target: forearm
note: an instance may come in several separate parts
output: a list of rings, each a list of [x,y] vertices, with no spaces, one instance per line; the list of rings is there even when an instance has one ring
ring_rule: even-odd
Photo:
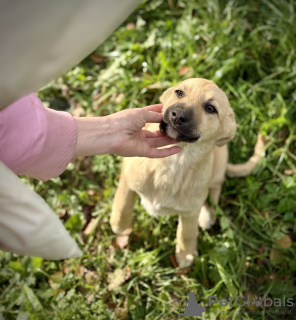
[[[118,130],[118,126],[115,119],[112,120],[110,116],[106,116],[104,117],[73,117],[76,123],[78,131],[78,135],[76,147],[74,153],[74,157],[79,156],[87,156],[105,154],[109,153],[113,153],[114,139],[116,135],[116,130]]]

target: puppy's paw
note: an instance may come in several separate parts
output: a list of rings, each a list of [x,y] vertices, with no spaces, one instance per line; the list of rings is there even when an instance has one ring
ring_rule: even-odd
[[[131,228],[131,222],[120,218],[122,216],[113,212],[111,213],[110,221],[110,225],[113,232],[118,235],[123,233],[126,230]]]
[[[118,235],[123,235],[127,234],[124,232],[127,230],[131,230],[131,227],[123,225],[118,224],[114,224],[110,222],[111,228],[114,233]]]
[[[184,252],[176,252],[175,254],[178,265],[180,268],[184,268],[188,267],[192,265],[194,261],[194,257],[197,256],[198,256],[198,252],[196,251],[193,253],[189,253],[182,251]]]
[[[199,219],[199,225],[202,230],[207,230],[211,228],[215,223],[216,222],[216,218],[214,215],[214,208],[211,207],[211,208],[205,205],[203,205],[200,212]]]

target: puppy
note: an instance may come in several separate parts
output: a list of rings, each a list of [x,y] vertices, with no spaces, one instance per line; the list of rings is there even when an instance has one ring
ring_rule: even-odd
[[[197,247],[198,225],[204,229],[208,229],[214,222],[213,210],[206,202],[209,193],[215,203],[218,203],[226,173],[235,176],[246,175],[250,173],[259,161],[262,153],[263,143],[258,140],[253,157],[246,164],[227,166],[228,156],[227,142],[234,137],[237,129],[234,113],[224,92],[211,81],[199,78],[193,78],[184,81],[165,91],[159,99],[163,105],[163,120],[160,125],[160,130],[165,134],[179,141],[181,151],[177,154],[163,159],[133,158],[125,158],[123,164],[119,184],[114,199],[110,221],[113,232],[119,234],[130,228],[132,223],[132,214],[135,195],[139,195],[143,206],[150,215],[157,216],[178,214],[179,218],[177,233],[176,258],[180,267],[187,267],[193,263],[194,256],[198,255]],[[152,131],[157,130],[157,124],[149,124],[145,127]]]

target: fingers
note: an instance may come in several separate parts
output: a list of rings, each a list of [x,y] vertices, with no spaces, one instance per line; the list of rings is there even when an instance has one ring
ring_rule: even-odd
[[[162,104],[155,104],[157,105],[153,105],[141,108],[149,112],[146,112],[145,117],[146,123],[160,123],[163,117],[162,113]]]
[[[167,135],[163,134],[160,130],[154,131],[153,132],[148,130],[143,129],[142,131],[143,131],[146,137],[147,138],[151,138],[164,137],[168,137]],[[176,139],[175,142],[177,143]]]
[[[145,119],[146,123],[160,123],[163,118],[163,115],[160,113],[149,111],[145,113]]]
[[[178,146],[174,146],[172,147],[160,149],[153,148],[150,150],[150,154],[146,157],[151,158],[163,158],[179,153],[181,150],[182,149]]]
[[[160,113],[162,112],[163,105],[161,104],[155,104],[157,105],[152,105],[141,108],[146,110],[155,112]]]
[[[161,137],[159,137],[147,138],[147,141],[151,148],[157,148],[169,145],[176,143],[178,143],[179,142],[169,137],[165,136]]]

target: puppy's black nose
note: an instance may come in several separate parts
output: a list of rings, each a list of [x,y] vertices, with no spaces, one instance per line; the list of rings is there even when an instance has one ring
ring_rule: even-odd
[[[188,122],[188,117],[184,111],[180,109],[174,108],[176,109],[172,110],[170,115],[172,122],[176,125],[180,126]]]

